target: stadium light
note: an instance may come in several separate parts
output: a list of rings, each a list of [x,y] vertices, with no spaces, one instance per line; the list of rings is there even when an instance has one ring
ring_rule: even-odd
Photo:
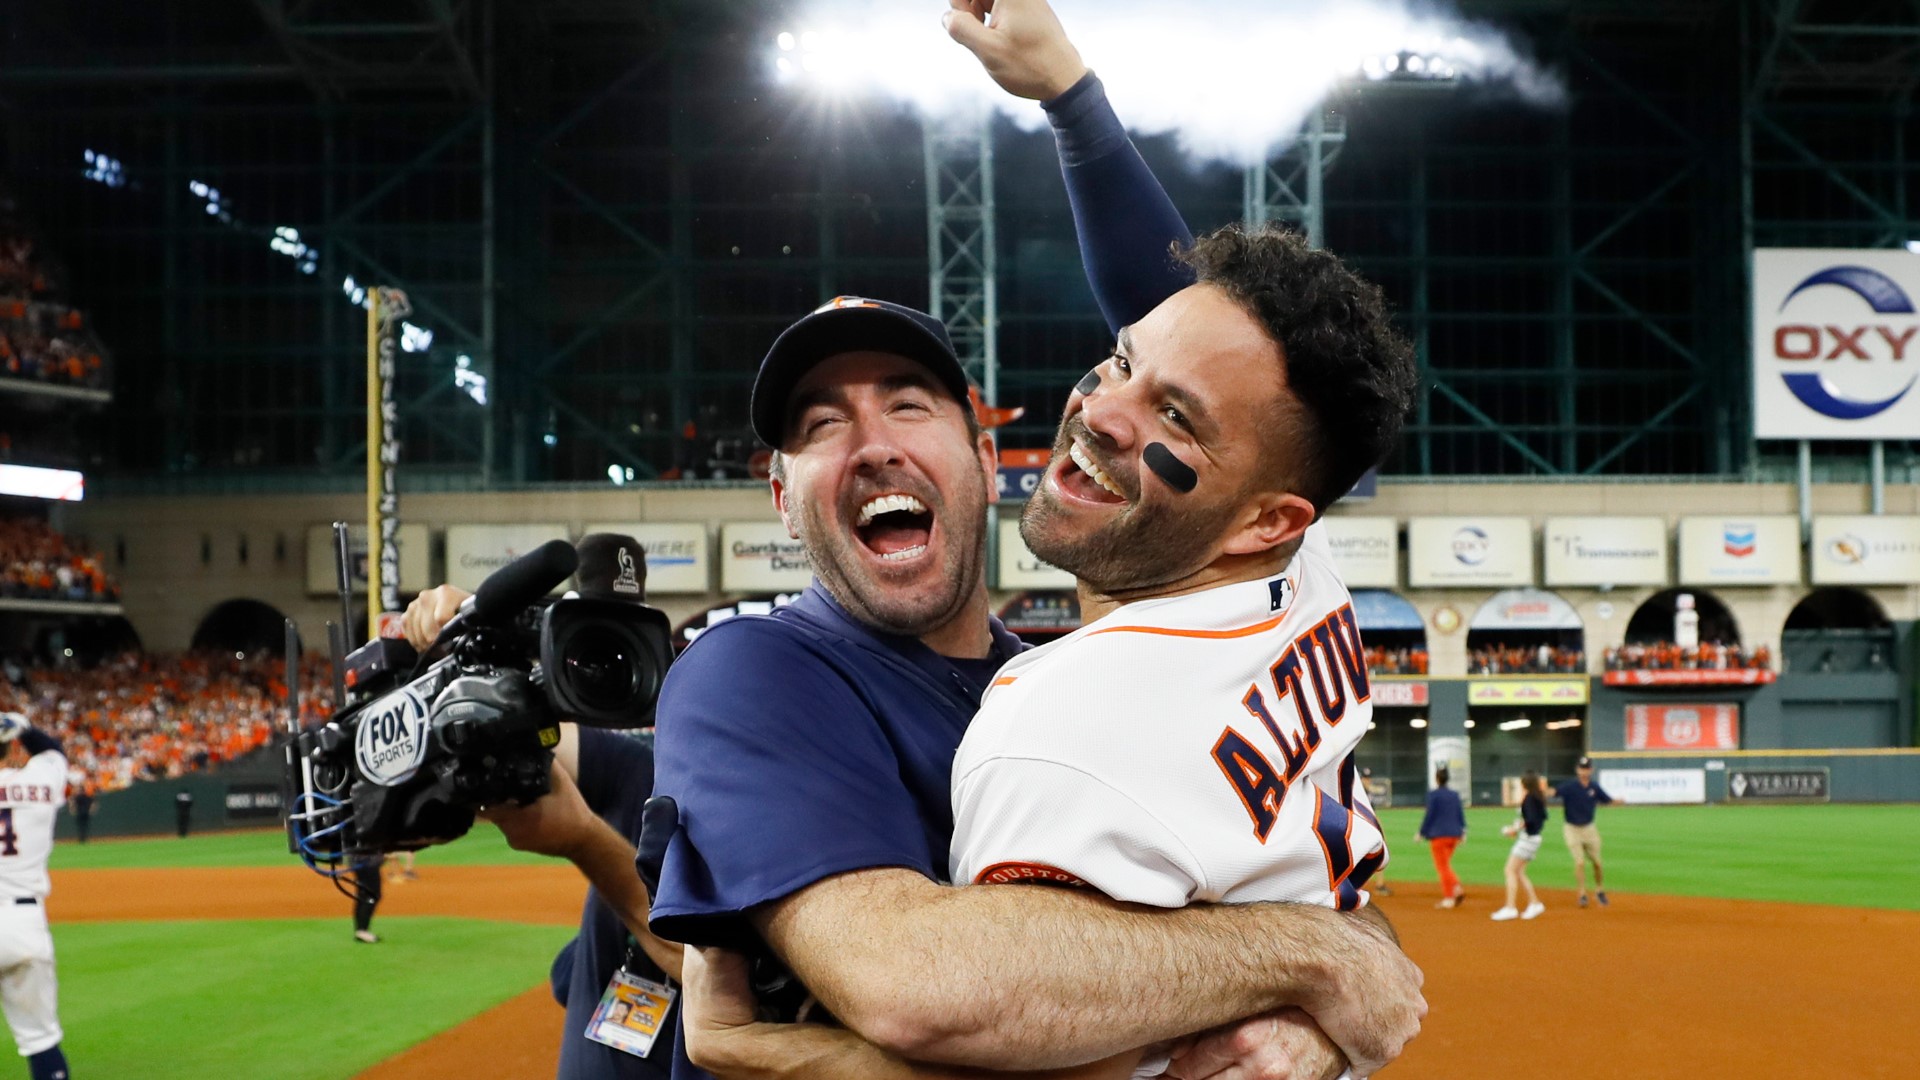
[[[1441,85],[1468,81],[1505,84],[1531,104],[1559,107],[1567,99],[1563,77],[1534,63],[1501,32],[1411,0],[1212,0],[1204,18],[1168,18],[1165,5],[1144,0],[1054,0],[1079,49],[1098,69],[1128,126],[1144,134],[1174,133],[1190,159],[1248,165],[1267,160],[1272,150],[1296,136],[1303,122],[1342,85],[1377,83]],[[801,0],[788,25],[764,39],[771,82],[841,95],[860,90],[906,106],[925,118],[993,108],[1029,131],[1045,127],[1045,115],[995,88],[973,57],[942,32],[934,12],[893,0]]]
[[[1467,719],[1464,724],[1466,729],[1471,730],[1476,727],[1476,722],[1472,719]]]
[[[124,187],[127,182],[123,163],[105,154],[89,149],[83,149],[83,160],[86,166],[83,172],[83,177],[88,180],[99,183],[111,188]]]
[[[1920,254],[1920,239],[1906,241],[1905,246],[1907,251],[1916,254]]]
[[[1498,726],[1499,730],[1504,731],[1515,731],[1532,727],[1532,721],[1527,718],[1518,718],[1516,719],[1502,722]]]
[[[1409,727],[1418,730],[1426,729],[1428,726],[1428,721],[1422,717],[1415,717],[1409,721]]]
[[[1562,730],[1582,727],[1582,721],[1577,718],[1568,718],[1568,719],[1557,721],[1552,721],[1545,724],[1546,730]]]

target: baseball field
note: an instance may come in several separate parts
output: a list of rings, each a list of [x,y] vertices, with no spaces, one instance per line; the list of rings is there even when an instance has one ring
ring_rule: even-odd
[[[1536,921],[1494,924],[1508,811],[1475,809],[1456,866],[1468,884],[1468,902],[1456,911],[1437,911],[1434,873],[1411,810],[1382,815],[1396,854],[1381,903],[1426,971],[1432,1012],[1424,1034],[1388,1075],[1412,1078],[1522,1078],[1549,1070],[1588,1077],[1687,1078],[1790,1074],[1808,1080],[1910,1077],[1920,1047],[1920,806],[1784,806],[1778,807],[1616,808],[1602,813],[1611,907],[1576,909],[1556,816],[1532,873],[1549,910]],[[371,947],[351,941],[348,901],[288,857],[277,832],[59,845],[51,900],[68,1052],[77,1076],[170,1080],[224,1075],[297,1080],[550,1077],[561,1015],[544,988],[548,962],[574,926],[585,885],[568,867],[512,853],[487,829],[421,857],[418,880],[392,882],[374,926],[386,940]]]

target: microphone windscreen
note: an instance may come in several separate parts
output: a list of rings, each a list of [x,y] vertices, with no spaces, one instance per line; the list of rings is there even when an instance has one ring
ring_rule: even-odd
[[[580,560],[573,547],[563,540],[553,540],[507,564],[481,582],[472,599],[474,619],[483,622],[496,624],[515,617],[528,606],[537,602],[572,575]]]
[[[584,536],[578,544],[579,561],[578,584],[581,595],[607,599],[644,600],[647,565],[644,547],[634,537],[610,533],[597,533]]]

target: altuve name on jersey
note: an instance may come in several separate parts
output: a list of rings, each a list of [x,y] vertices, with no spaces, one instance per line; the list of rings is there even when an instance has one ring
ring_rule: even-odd
[[[1212,752],[1216,762],[1250,814],[1255,837],[1264,844],[1274,826],[1290,785],[1308,768],[1314,753],[1324,743],[1324,729],[1338,727],[1352,705],[1370,700],[1370,683],[1354,613],[1349,603],[1296,637],[1270,666],[1267,680],[1250,685],[1241,703],[1277,743],[1281,754],[1279,767],[1231,725],[1225,728]],[[1287,716],[1287,703],[1292,703],[1290,722],[1283,724],[1276,714]]]

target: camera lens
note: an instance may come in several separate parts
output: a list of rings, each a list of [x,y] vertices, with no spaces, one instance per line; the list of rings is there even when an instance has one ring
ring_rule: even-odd
[[[607,621],[596,619],[574,624],[557,650],[564,669],[564,678],[582,704],[594,710],[612,713],[633,707],[643,688],[647,688],[649,670],[642,647],[626,627]]]

